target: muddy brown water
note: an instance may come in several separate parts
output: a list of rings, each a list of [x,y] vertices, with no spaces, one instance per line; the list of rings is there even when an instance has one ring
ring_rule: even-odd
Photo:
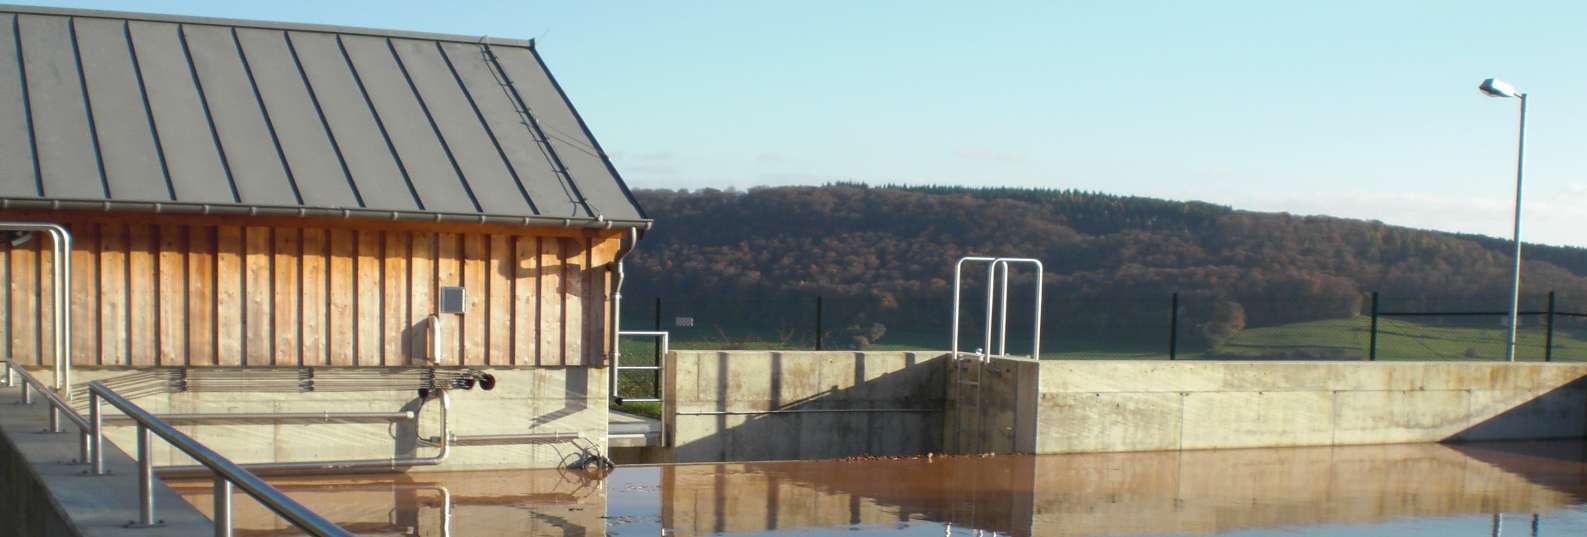
[[[890,536],[1271,535],[1306,536],[1587,535],[1587,443],[1572,441],[1443,445],[1439,444],[1039,456],[935,457],[928,459],[814,461],[621,467],[605,477],[558,470],[405,474],[325,478],[283,478],[270,480],[307,506],[360,535],[487,536],[705,536],[709,535]],[[240,495],[235,501],[239,535],[287,535],[295,532],[252,501]],[[171,482],[188,501],[207,513],[212,502],[209,480]]]

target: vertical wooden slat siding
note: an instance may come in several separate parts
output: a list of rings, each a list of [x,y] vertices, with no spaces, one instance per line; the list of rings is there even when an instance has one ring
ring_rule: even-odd
[[[488,305],[489,311],[486,323],[487,350],[485,363],[489,365],[510,365],[514,332],[508,328],[513,326],[512,306],[514,299],[512,285],[513,256],[511,238],[504,235],[490,235],[488,239],[489,261],[486,269]]]
[[[99,224],[99,293],[100,303],[98,336],[100,357],[99,364],[109,366],[120,366],[129,364],[127,335],[128,319],[126,229],[124,225],[112,223]]]
[[[356,241],[357,253],[355,268],[356,272],[357,301],[355,305],[358,330],[356,345],[357,355],[356,363],[360,366],[381,366],[384,345],[382,335],[382,278],[380,256],[382,250],[381,235],[378,230],[358,230]]]
[[[329,231],[330,243],[330,311],[329,352],[331,366],[348,366],[355,365],[354,347],[356,335],[354,301],[357,295],[354,277],[354,256],[357,236],[352,229],[333,229]]]
[[[244,306],[243,283],[244,279],[243,228],[236,226],[219,226],[216,230],[216,329],[217,365],[234,366],[243,364],[243,346]]]
[[[186,268],[185,262],[187,234],[184,226],[162,224],[156,228],[158,244],[156,301],[159,305],[158,364],[165,366],[185,366],[187,361]]]
[[[553,236],[540,239],[539,272],[540,283],[539,318],[536,324],[539,335],[539,354],[536,364],[543,366],[562,366],[565,349],[563,340],[564,306],[565,290],[562,286],[565,266],[562,259],[562,239]]]
[[[384,249],[382,260],[383,277],[384,339],[383,365],[390,366],[408,365],[415,354],[411,350],[412,337],[404,337],[409,326],[407,307],[409,234],[398,231],[387,231],[383,233]]]
[[[513,250],[512,267],[514,279],[513,290],[513,318],[511,331],[513,335],[512,363],[518,365],[536,365],[538,353],[539,336],[536,329],[539,316],[538,300],[539,294],[539,247],[537,237],[517,236],[510,239]]]
[[[461,284],[459,235],[455,233],[438,233],[436,237],[437,246],[436,269],[436,278],[437,294],[432,298],[433,304],[432,309],[439,310],[439,286],[457,286]],[[443,346],[445,350],[442,365],[457,365],[461,364],[463,334],[466,328],[461,317],[454,314],[448,314],[444,322],[447,328],[444,335]]]
[[[251,366],[269,366],[274,364],[272,331],[273,326],[272,303],[271,251],[273,246],[271,238],[271,228],[254,226],[244,228],[244,299],[245,303],[244,326],[244,364]]]
[[[308,367],[327,365],[327,296],[328,272],[326,259],[327,243],[325,230],[314,228],[302,229],[300,243],[302,252],[300,260],[301,276],[300,297],[301,364]]]
[[[447,315],[443,365],[509,367],[605,366],[611,347],[611,265],[621,242],[617,232],[515,231],[483,233],[456,226],[382,228],[378,223],[361,222],[314,227],[281,222],[228,220],[162,215],[92,214],[69,223],[73,234],[73,363],[88,366],[246,366],[250,367],[397,366],[422,364],[428,353],[423,322],[435,310],[440,286],[464,286],[468,300],[464,315]],[[0,243],[0,287],[0,348],[23,363],[51,364],[51,241],[39,238],[17,249]]]
[[[38,293],[36,298],[38,310],[34,321],[39,328],[39,345],[38,354],[42,364],[51,365],[55,363],[54,349],[55,343],[54,334],[53,314],[56,303],[54,289],[55,285],[54,272],[53,241],[47,238],[47,234],[38,233],[28,245],[36,249],[36,258],[38,262]]]
[[[490,293],[486,283],[487,254],[485,236],[477,234],[465,234],[463,238],[463,275],[461,284],[466,290],[467,302],[462,320],[463,328],[463,350],[461,356],[463,365],[485,365],[487,352],[486,329],[489,310],[485,302]]]
[[[156,324],[158,313],[155,290],[155,274],[153,234],[151,225],[135,223],[128,226],[128,296],[129,326],[128,330],[131,364],[135,366],[151,366],[156,364]]]
[[[98,225],[90,224],[73,224],[70,229],[74,249],[71,253],[72,269],[71,279],[72,285],[72,347],[71,363],[81,365],[98,365],[99,360],[97,323],[99,308],[97,253],[98,245]]]
[[[278,367],[295,367],[300,364],[301,350],[299,339],[300,316],[299,260],[302,254],[300,230],[293,228],[276,228],[274,232],[273,257],[273,294],[274,341],[273,364]]]
[[[426,331],[422,325],[428,315],[433,312],[431,298],[435,280],[435,233],[419,231],[413,233],[410,238],[409,267],[409,324],[411,328],[410,361],[415,364],[431,359],[426,341]]]
[[[214,228],[206,226],[190,226],[188,230],[187,271],[187,310],[189,325],[187,333],[188,343],[188,363],[195,365],[210,365],[215,363],[216,352],[215,345],[215,258]]]
[[[583,354],[583,346],[586,335],[585,324],[584,300],[587,295],[585,268],[587,264],[585,258],[588,248],[585,239],[564,238],[559,240],[563,246],[564,279],[562,289],[564,309],[564,322],[562,326],[565,344],[563,365],[572,366],[580,366],[584,365]]]

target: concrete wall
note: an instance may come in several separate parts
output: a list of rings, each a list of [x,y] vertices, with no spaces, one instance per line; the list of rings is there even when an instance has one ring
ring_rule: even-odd
[[[967,400],[974,392],[956,391],[948,421],[965,420],[990,452],[1066,453],[1293,446],[1307,446],[1584,437],[1587,431],[1587,364],[1416,362],[1221,362],[1049,361],[1038,364],[997,359],[991,369],[1017,369],[1021,380],[1035,368],[1037,390],[1015,389],[1013,398],[999,396],[1011,381],[994,372],[980,389],[984,404],[973,411]],[[978,445],[958,442],[952,449],[970,451]],[[1028,421],[1018,428],[1009,424],[1014,415]],[[1021,436],[1027,428],[1034,431],[1033,438]],[[955,378],[966,377],[965,371],[955,370]]]
[[[452,406],[448,420],[451,433],[458,435],[498,434],[522,432],[578,432],[604,453],[608,410],[606,369],[570,367],[548,368],[488,369],[497,379],[495,390],[450,390]],[[414,426],[424,436],[437,435],[439,403],[431,401],[421,408],[417,422],[312,423],[294,422],[263,422],[229,425],[182,425],[178,428],[238,463],[279,462],[430,456],[437,450],[414,444]],[[139,396],[133,401],[154,413],[241,412],[350,412],[411,410],[419,407],[416,391],[392,392],[236,393],[190,392]],[[447,470],[552,468],[565,466],[578,451],[568,444],[454,445],[447,461],[440,466],[416,467],[415,471]],[[133,428],[125,421],[107,421],[107,438],[128,452],[134,449]],[[73,380],[78,383],[137,374],[133,369],[76,368]],[[186,457],[157,441],[156,465],[193,464]],[[40,369],[35,374],[48,383],[49,373]]]
[[[805,351],[675,351],[668,356],[665,388],[670,399],[664,413],[677,462],[774,460],[828,458],[862,455],[911,455],[941,450],[946,358],[942,353]]]

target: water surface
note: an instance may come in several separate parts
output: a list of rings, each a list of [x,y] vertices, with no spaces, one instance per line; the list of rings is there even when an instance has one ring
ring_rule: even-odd
[[[810,536],[967,536],[1172,535],[1401,536],[1492,535],[1496,525],[1503,535],[1533,535],[1547,535],[1587,535],[1587,444],[1580,442],[1522,442],[1456,445],[1412,445],[1036,456],[959,457],[622,467],[606,476],[555,470],[443,473],[272,480],[292,496],[353,531],[371,535],[635,536],[786,535]],[[238,535],[283,535],[291,531],[247,498],[237,498]],[[208,481],[172,483],[191,502],[207,513],[211,500]]]

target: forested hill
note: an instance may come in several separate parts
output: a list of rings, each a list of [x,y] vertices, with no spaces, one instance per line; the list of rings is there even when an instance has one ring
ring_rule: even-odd
[[[1391,226],[1369,221],[1242,211],[1218,205],[1060,190],[885,187],[839,184],[819,187],[756,188],[746,192],[641,190],[635,194],[657,224],[627,262],[626,292],[632,295],[746,301],[816,294],[857,304],[869,318],[911,322],[911,311],[889,311],[917,299],[947,297],[954,261],[965,255],[1035,256],[1047,265],[1047,295],[1060,310],[1063,303],[1089,303],[1078,325],[1101,334],[1130,324],[1140,313],[1127,302],[1182,293],[1205,323],[1239,325],[1207,328],[1202,335],[1212,340],[1243,327],[1352,316],[1361,312],[1365,295],[1377,290],[1403,308],[1476,303],[1508,295],[1509,257],[1505,241]],[[1528,295],[1557,291],[1561,304],[1587,305],[1587,249],[1528,245],[1523,281]]]

